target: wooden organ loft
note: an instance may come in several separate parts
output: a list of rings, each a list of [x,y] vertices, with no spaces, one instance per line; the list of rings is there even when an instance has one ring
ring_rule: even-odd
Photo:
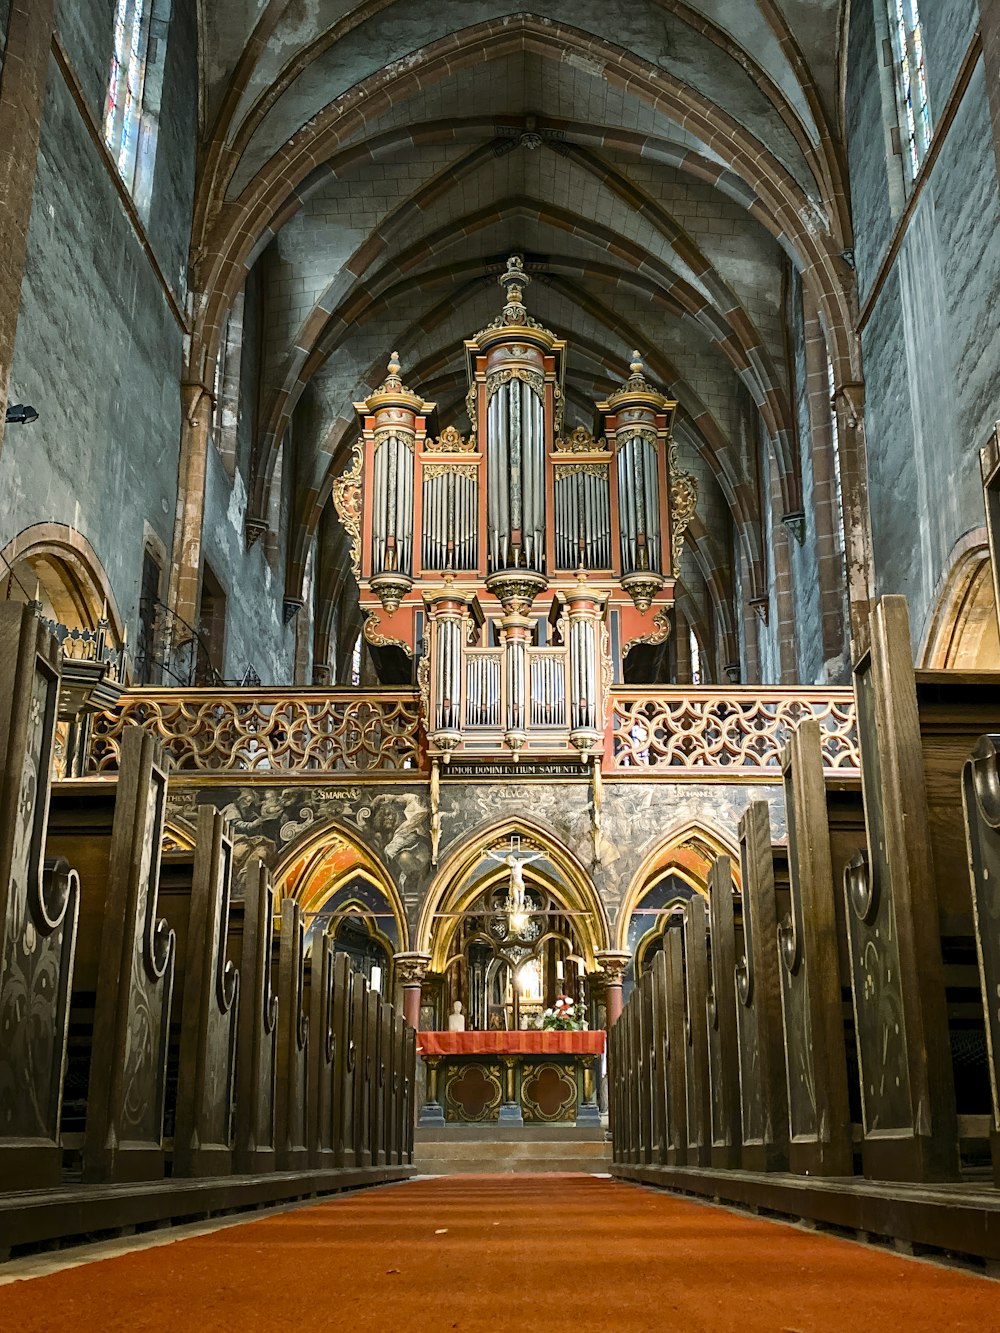
[[[527,314],[523,293],[531,278],[514,256],[498,279],[506,297],[501,315],[465,343],[469,385],[466,406],[472,429],[466,438],[453,425],[434,435],[435,406],[404,385],[395,353],[381,388],[356,406],[362,428],[351,468],[334,486],[334,504],[350,536],[367,642],[401,647],[418,665],[431,756],[597,757],[602,751],[607,690],[622,679],[624,658],[633,645],[666,640],[681,543],[697,497],[693,478],[677,469],[671,429],[675,404],[648,383],[637,352],[623,386],[595,405],[599,430],[564,430],[566,343]]]

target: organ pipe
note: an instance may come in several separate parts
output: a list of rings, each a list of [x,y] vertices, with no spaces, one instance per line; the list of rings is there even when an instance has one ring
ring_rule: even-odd
[[[428,415],[435,407],[404,386],[394,354],[384,383],[358,408],[364,433],[350,471],[335,484],[334,501],[351,539],[351,561],[358,579],[367,639],[374,645],[399,644],[414,654],[425,651],[415,675],[421,692],[429,753],[437,760],[459,749],[486,758],[504,746],[508,753],[598,755],[603,747],[606,707],[605,643],[619,672],[629,645],[661,641],[672,594],[670,419],[675,405],[648,383],[636,353],[626,381],[597,406],[599,439],[582,425],[563,433],[565,343],[527,314],[522,292],[530,280],[520,259],[512,258],[499,280],[506,295],[502,313],[465,343],[470,385],[465,401],[470,420],[468,437],[451,424],[428,443]],[[697,496],[677,502],[686,520]],[[642,619],[655,600],[658,615]]]

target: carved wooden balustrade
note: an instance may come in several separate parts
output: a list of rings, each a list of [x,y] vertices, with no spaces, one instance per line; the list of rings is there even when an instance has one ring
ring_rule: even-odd
[[[408,770],[423,767],[418,693],[404,690],[362,693],[352,690],[195,689],[173,690],[142,688],[125,692],[117,709],[95,717],[87,770],[98,773],[118,771],[122,733],[133,725],[141,725],[160,738],[175,773],[211,772],[276,773]]]
[[[126,691],[117,710],[96,716],[89,747],[88,772],[117,772],[122,732],[132,725],[142,725],[159,736],[176,773],[304,773],[427,770],[426,740],[419,692],[402,689],[373,691],[302,689],[184,689],[141,688]],[[608,737],[603,764],[608,775],[685,777],[726,773],[741,778],[754,773],[781,781],[781,754],[795,727],[807,717],[819,724],[826,774],[853,777],[860,770],[853,690],[840,688],[724,687],[618,687],[610,691]]]
[[[853,775],[860,769],[853,690],[849,688],[715,687],[675,687],[631,688],[620,685],[611,692],[610,741],[605,750],[605,771],[617,775],[670,771],[672,776],[733,770],[772,771],[776,782],[781,780],[781,754],[796,726],[806,718],[814,718],[820,727],[825,770],[828,774]]]

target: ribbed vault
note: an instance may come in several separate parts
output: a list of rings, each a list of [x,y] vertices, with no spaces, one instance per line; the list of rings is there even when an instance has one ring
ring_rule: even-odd
[[[495,277],[510,252],[520,251],[532,276],[531,313],[571,343],[566,389],[569,424],[591,424],[592,403],[622,377],[633,347],[641,349],[651,376],[679,403],[675,431],[681,463],[700,480],[699,511],[688,535],[678,605],[716,671],[739,659],[743,607],[766,607],[775,623],[795,620],[787,601],[796,558],[789,529],[810,506],[807,431],[790,343],[793,298],[807,306],[826,346],[835,389],[861,381],[851,312],[850,230],[834,116],[838,5],[832,0],[637,0],[609,26],[607,6],[594,0],[561,0],[526,13],[489,0],[415,8],[390,0],[212,0],[203,11],[202,152],[194,223],[194,317],[187,380],[211,387],[234,303],[252,290],[261,331],[251,456],[246,462],[248,529],[270,528],[290,606],[313,597],[313,659],[335,668],[358,628],[343,534],[330,514],[330,493],[357,436],[352,405],[381,382],[389,350],[399,350],[407,382],[438,404],[438,426],[464,425],[464,339],[497,312]],[[196,550],[200,499],[192,481],[180,522]],[[848,507],[857,505],[853,457],[842,441],[842,483]],[[794,674],[795,644],[782,648],[782,673]],[[756,647],[744,651],[744,670],[753,673]]]

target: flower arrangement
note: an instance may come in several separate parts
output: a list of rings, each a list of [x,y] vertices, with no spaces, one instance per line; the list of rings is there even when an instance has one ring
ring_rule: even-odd
[[[554,1005],[543,1012],[540,1025],[543,1030],[578,1031],[584,1029],[585,1006],[575,1003],[570,996],[562,995],[555,1000]]]

